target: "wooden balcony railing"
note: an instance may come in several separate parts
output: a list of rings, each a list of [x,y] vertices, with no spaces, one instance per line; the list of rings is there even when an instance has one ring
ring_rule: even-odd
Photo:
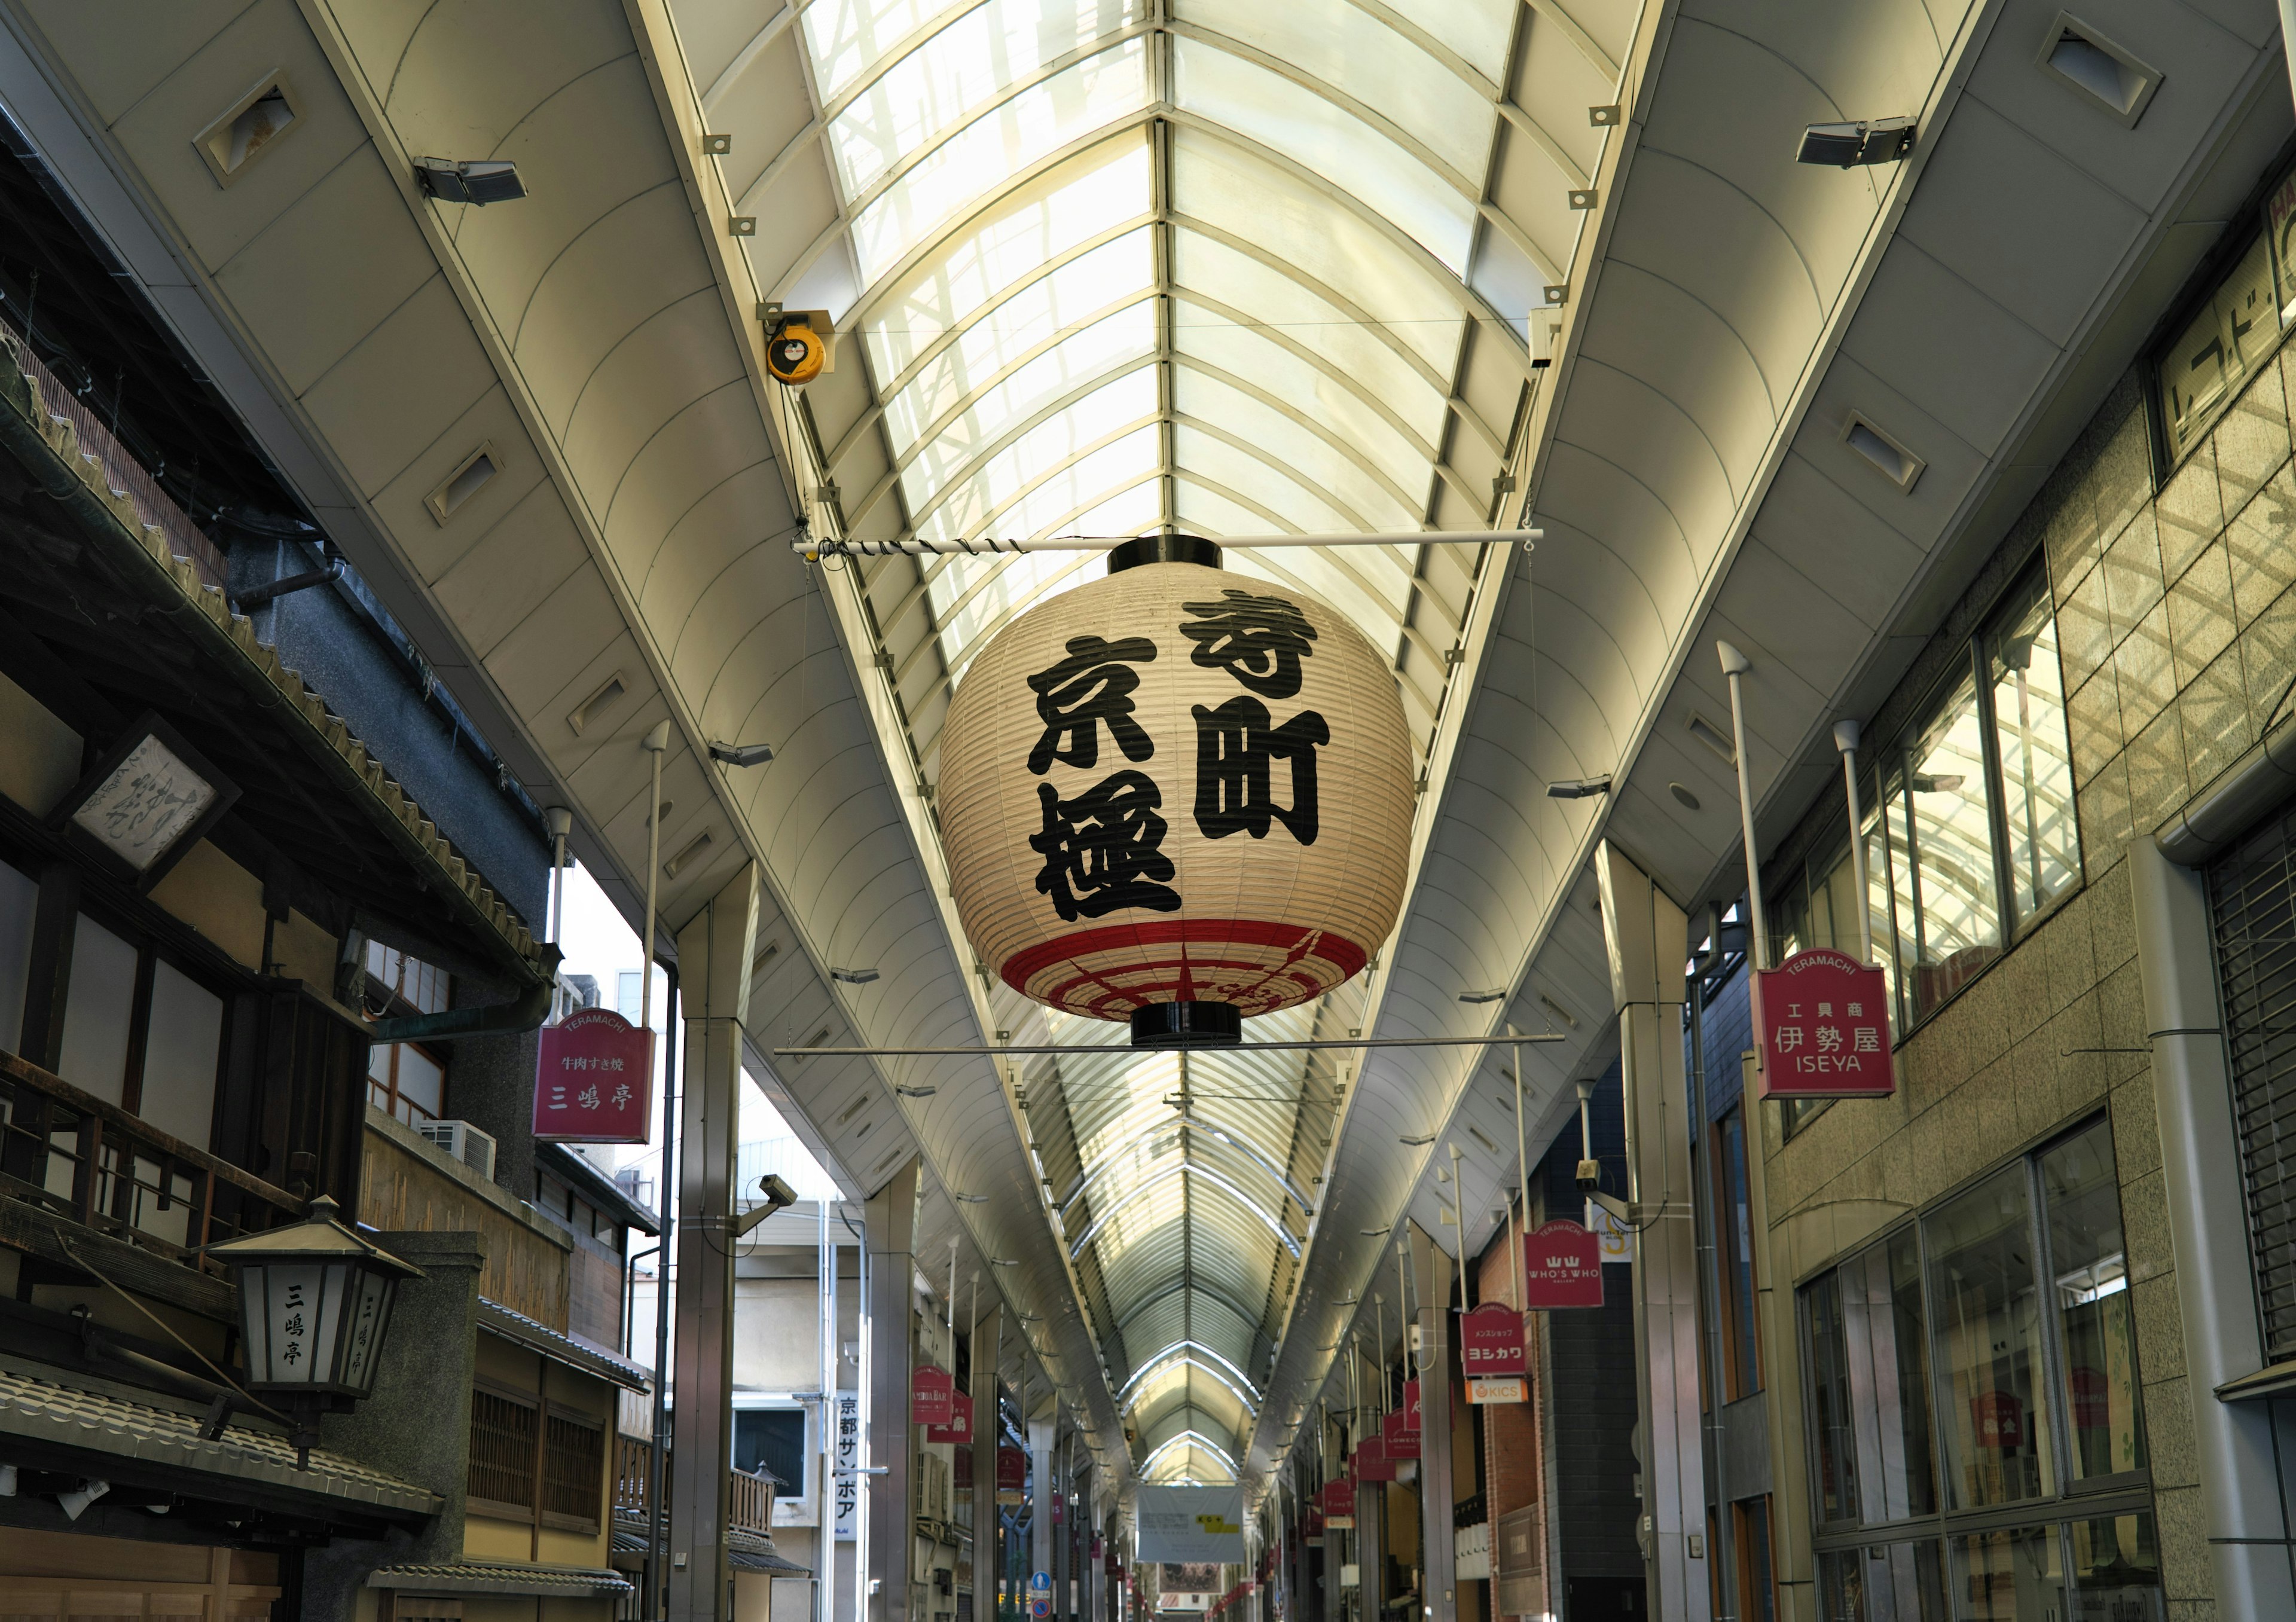
[[[300,1217],[306,1203],[296,1196],[180,1140],[15,1055],[0,1051],[0,1200],[13,1200],[75,1222],[217,1278],[224,1266],[199,1253],[203,1246],[275,1227]]]
[[[615,1438],[613,1506],[618,1515],[643,1518],[647,1514],[647,1495],[651,1479],[652,1445],[646,1440],[619,1435]],[[729,1471],[731,1489],[728,1528],[769,1534],[774,1492],[772,1480],[764,1475],[736,1470]],[[664,1489],[667,1499],[668,1472],[665,1470]]]

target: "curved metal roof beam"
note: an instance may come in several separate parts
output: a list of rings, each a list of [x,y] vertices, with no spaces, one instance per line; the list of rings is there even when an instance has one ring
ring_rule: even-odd
[[[1223,1290],[1200,1277],[1187,1277],[1174,1282],[1129,1304],[1116,1318],[1117,1334],[1123,1336],[1134,1320],[1151,1307],[1182,1291],[1195,1291],[1233,1315],[1240,1323],[1249,1326],[1255,1334],[1264,1333],[1264,1310],[1246,1310]]]
[[[713,111],[716,102],[797,19],[801,8],[800,0],[786,0],[779,11],[770,17],[731,59],[706,90],[698,94],[698,102],[704,111]]]
[[[1210,420],[1175,410],[1169,415],[1176,425],[1184,425],[1210,435],[1266,466],[1311,497],[1328,506],[1356,528],[1366,533],[1377,533],[1381,527],[1372,524],[1364,516],[1333,493],[1307,481],[1300,471],[1272,458],[1263,449]]]
[[[1186,1160],[1156,1174],[1128,1190],[1104,1210],[1098,1213],[1085,1231],[1070,1245],[1069,1257],[1073,1261],[1111,1220],[1144,1193],[1176,1176],[1192,1175],[1207,1179],[1253,1214],[1280,1241],[1296,1260],[1300,1255],[1300,1245],[1276,1217],[1216,1170]]]
[[[1431,463],[1441,460],[1439,450],[1413,428],[1389,405],[1357,378],[1274,323],[1260,323],[1247,313],[1185,283],[1174,283],[1168,296],[1209,312],[1241,328],[1251,331],[1302,362],[1370,410]]]
[[[824,105],[824,117],[833,117],[873,86],[894,67],[964,16],[986,4],[988,0],[955,0],[873,57],[844,90]],[[808,9],[817,0],[800,0],[800,10]]]
[[[734,205],[738,209],[747,210],[754,207],[753,200],[760,193],[769,189],[824,131],[826,125],[816,116],[793,135],[749,184]]]
[[[1208,1376],[1235,1397],[1243,1409],[1248,1419],[1257,1420],[1262,1405],[1220,1370],[1193,1356],[1166,1358],[1156,1372],[1166,1373],[1181,1369]],[[1132,1411],[1146,1399],[1145,1390],[1133,1390],[1129,1396],[1119,1396],[1119,1413]]]
[[[1183,1118],[1199,1132],[1213,1138],[1215,1148],[1228,1153],[1240,1152],[1255,1164],[1253,1167],[1270,1176],[1293,1201],[1312,1216],[1315,1208],[1275,1164],[1255,1148],[1195,1116]],[[1091,1167],[1083,1171],[1056,1208],[1063,1218],[1095,1180],[1107,1171],[1121,1168],[1111,1164],[1119,1155],[1139,1149],[1136,1143],[1121,1144],[1100,1156]],[[1181,1140],[1177,1136],[1146,1151],[1152,1159],[1177,1145]]]
[[[1363,447],[1350,444],[1341,435],[1271,392],[1234,373],[1188,354],[1176,353],[1170,358],[1171,365],[1196,373],[1242,394],[1288,420],[1332,449],[1336,455],[1366,471],[1406,515],[1425,512],[1424,496],[1415,501]]]
[[[1240,1479],[1240,1472],[1232,1455],[1225,1449],[1193,1429],[1186,1429],[1160,1444],[1143,1459],[1137,1470],[1144,1479],[1164,1453],[1177,1446],[1191,1446],[1220,1462],[1234,1477]]]
[[[1210,1347],[1189,1338],[1169,1343],[1136,1364],[1133,1373],[1115,1393],[1119,1403],[1123,1402],[1143,1380],[1175,1361],[1193,1363],[1197,1360],[1189,1353],[1199,1352],[1215,1360],[1226,1375],[1242,1386],[1255,1412],[1264,1399],[1258,1388],[1244,1372]]]

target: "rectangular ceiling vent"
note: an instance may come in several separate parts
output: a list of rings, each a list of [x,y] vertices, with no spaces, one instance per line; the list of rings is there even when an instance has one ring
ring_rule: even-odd
[[[1470,1124],[1467,1129],[1471,1136],[1488,1152],[1495,1156],[1500,1155],[1501,1151],[1495,1143],[1477,1127]]]
[[[2087,24],[2061,11],[2045,37],[2037,60],[2042,70],[2058,78],[2126,127],[2133,127],[2140,119],[2164,76]]]
[[[300,121],[299,109],[284,73],[275,72],[261,81],[194,138],[195,147],[219,185],[227,187]]]
[[[781,943],[775,938],[764,944],[753,957],[751,971],[753,979],[763,973],[781,950]]]
[[[578,736],[583,735],[590,725],[601,717],[624,697],[627,690],[622,672],[617,671],[607,678],[590,696],[568,715],[569,725]]]
[[[1846,417],[1841,437],[1851,450],[1902,491],[1909,494],[1926,465],[1924,461],[1854,409]]]
[[[681,872],[706,851],[713,842],[714,830],[705,830],[663,864],[665,876],[673,880],[676,879]]]
[[[489,442],[471,452],[424,499],[436,522],[444,527],[456,512],[498,472],[501,460]]]
[[[1726,766],[1736,766],[1734,746],[1729,733],[1709,720],[1702,713],[1693,710],[1685,719],[1685,727],[1694,738],[1717,756]]]

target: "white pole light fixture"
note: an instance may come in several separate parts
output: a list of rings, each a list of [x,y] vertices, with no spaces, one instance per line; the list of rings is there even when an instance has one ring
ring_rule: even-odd
[[[325,1411],[345,1411],[372,1392],[398,1281],[422,1276],[420,1270],[370,1243],[336,1219],[336,1203],[323,1195],[312,1200],[303,1222],[209,1248],[229,1266],[239,1293],[248,1389],[268,1399],[283,1399],[293,1415],[299,1467],[307,1467],[308,1449],[317,1441],[317,1415]]]

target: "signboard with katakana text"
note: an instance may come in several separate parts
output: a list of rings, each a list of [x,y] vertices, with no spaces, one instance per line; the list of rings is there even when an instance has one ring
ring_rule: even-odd
[[[578,1011],[557,1025],[542,1028],[533,1114],[533,1131],[537,1139],[560,1143],[646,1143],[650,1138],[652,1033],[636,1028],[614,1011],[594,1008]]]
[[[1777,968],[1757,974],[1753,995],[1754,1021],[1765,1098],[1882,1097],[1895,1092],[1888,1012],[1888,989],[1882,971],[1831,949],[1800,952]]]

